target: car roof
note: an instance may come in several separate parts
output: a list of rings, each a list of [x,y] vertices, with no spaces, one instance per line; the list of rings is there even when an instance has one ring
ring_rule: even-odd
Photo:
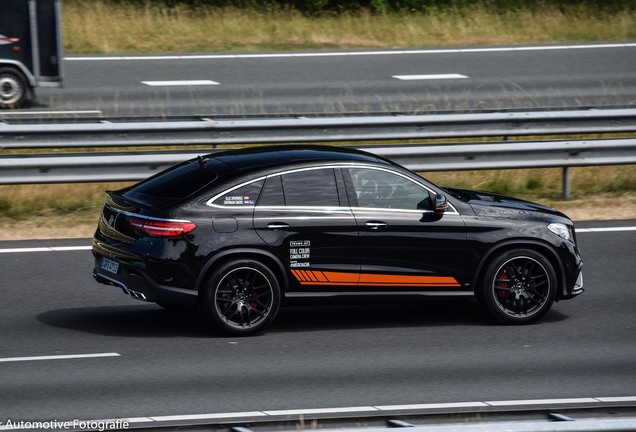
[[[206,157],[209,161],[207,168],[217,172],[226,171],[220,175],[236,172],[243,174],[280,167],[291,167],[317,163],[322,164],[349,162],[369,163],[387,165],[395,165],[391,162],[378,156],[358,150],[340,147],[304,145],[303,146],[291,145],[289,146],[276,146],[256,147],[234,150],[229,150],[211,154]]]

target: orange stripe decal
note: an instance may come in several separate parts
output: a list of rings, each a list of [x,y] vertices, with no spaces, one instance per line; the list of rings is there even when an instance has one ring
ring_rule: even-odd
[[[313,273],[316,278],[321,282],[328,282],[328,280],[324,273],[320,271],[314,271]]]
[[[358,284],[359,276],[361,276],[357,273],[333,272],[323,272],[323,273],[330,283]]]
[[[405,287],[461,287],[455,278],[447,276],[398,275],[392,274],[355,273],[349,272],[313,271],[311,270],[290,270],[294,277],[303,285],[361,286],[382,286]]]
[[[385,274],[361,274],[359,284],[364,285],[389,286],[460,286],[455,279],[451,277],[427,276],[395,275]]]

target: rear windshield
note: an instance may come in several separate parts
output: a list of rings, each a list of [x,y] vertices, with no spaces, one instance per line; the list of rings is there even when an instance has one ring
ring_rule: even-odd
[[[121,191],[123,196],[128,199],[137,202],[148,204],[155,207],[161,207],[185,199],[211,183],[219,176],[215,173],[205,168],[206,163],[201,163],[197,160],[193,160],[175,166],[138,183],[125,190]]]

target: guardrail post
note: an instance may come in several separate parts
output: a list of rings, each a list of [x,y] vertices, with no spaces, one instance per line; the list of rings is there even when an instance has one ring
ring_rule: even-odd
[[[562,178],[562,198],[567,201],[570,197],[570,184],[569,167],[563,167]]]

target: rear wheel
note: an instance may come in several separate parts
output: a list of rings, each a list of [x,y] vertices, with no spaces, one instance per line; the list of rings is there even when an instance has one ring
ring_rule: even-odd
[[[252,335],[261,331],[270,324],[276,315],[280,304],[280,290],[278,282],[275,276],[268,267],[257,261],[251,260],[239,260],[225,263],[207,279],[199,306],[200,312],[205,320],[209,322],[217,329],[224,333],[234,335]]]
[[[523,324],[535,321],[549,310],[555,298],[557,284],[555,272],[550,262],[542,255],[532,250],[522,249],[507,251],[493,259],[487,269],[480,294],[482,303],[495,318],[503,322],[513,324]]]
[[[0,67],[0,108],[14,108],[18,107],[26,101],[30,96],[31,90],[26,79],[20,71],[10,67]]]

